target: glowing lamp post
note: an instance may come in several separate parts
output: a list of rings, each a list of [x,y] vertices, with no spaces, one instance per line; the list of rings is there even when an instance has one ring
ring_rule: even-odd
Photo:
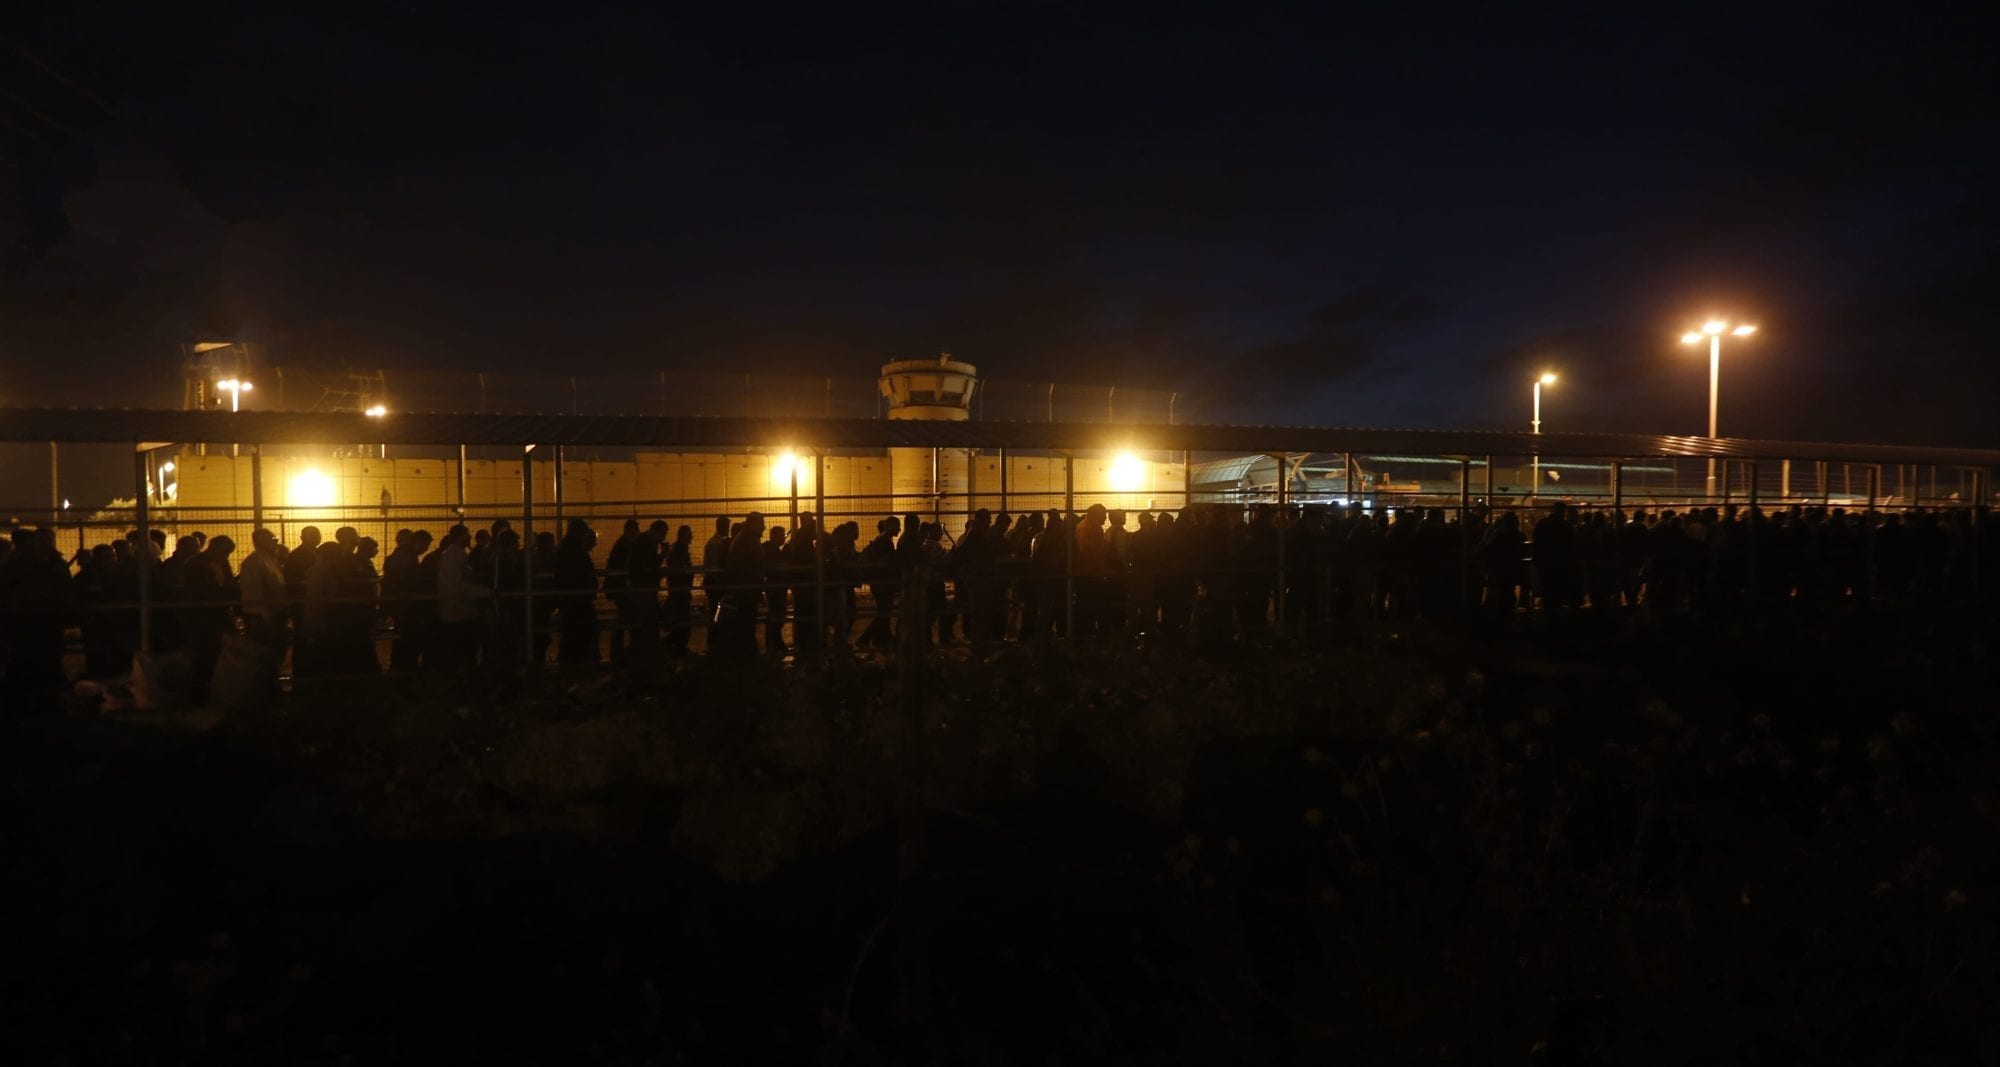
[[[253,391],[253,385],[250,381],[231,378],[217,381],[215,385],[218,391],[229,393],[231,398],[231,412],[240,411],[240,400],[241,394]]]
[[[1705,323],[1699,331],[1689,331],[1681,338],[1684,344],[1698,344],[1705,338],[1709,341],[1710,356],[1708,437],[1712,440],[1718,437],[1719,356],[1721,336],[1726,333],[1739,337],[1748,337],[1756,332],[1757,326],[1747,324],[1731,326],[1728,322],[1712,319]],[[1706,495],[1712,499],[1716,489],[1715,458],[1710,457],[1707,464]]]
[[[1534,435],[1541,435],[1541,397],[1543,385],[1554,385],[1558,379],[1554,372],[1545,372],[1535,379],[1532,386],[1532,413],[1531,430]],[[1532,478],[1531,495],[1538,495],[1540,482],[1539,461],[1539,453],[1538,448],[1532,460]]]
[[[371,418],[380,419],[386,416],[388,410],[385,405],[378,403],[365,409],[364,414]],[[378,444],[378,457],[386,460],[386,444]]]

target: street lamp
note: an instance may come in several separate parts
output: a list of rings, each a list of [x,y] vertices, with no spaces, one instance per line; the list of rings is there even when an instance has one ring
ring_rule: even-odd
[[[1537,435],[1541,434],[1541,394],[1543,385],[1554,385],[1557,381],[1557,375],[1552,372],[1545,372],[1533,381],[1532,391],[1533,403],[1531,429],[1533,434]],[[1538,448],[1532,459],[1532,480],[1531,495],[1538,495],[1540,479],[1539,466],[1539,453]]]
[[[228,392],[231,396],[231,411],[236,412],[240,410],[240,397],[242,393],[253,391],[253,385],[250,381],[231,378],[216,382],[216,388],[220,391]]]
[[[363,413],[368,417],[379,419],[385,417],[388,411],[385,405],[378,403],[367,407]],[[386,443],[378,444],[378,458],[386,459]]]
[[[1733,326],[1724,320],[1710,319],[1697,331],[1688,331],[1681,339],[1684,344],[1698,344],[1705,338],[1710,344],[1710,378],[1708,436],[1712,440],[1718,437],[1717,415],[1718,411],[1720,338],[1725,332],[1737,337],[1746,337],[1756,332],[1757,326],[1746,324]],[[1715,459],[1711,456],[1707,462],[1706,495],[1712,499],[1716,490]]]

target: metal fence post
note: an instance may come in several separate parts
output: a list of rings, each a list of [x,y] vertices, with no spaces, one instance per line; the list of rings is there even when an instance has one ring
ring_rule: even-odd
[[[1285,632],[1286,588],[1288,575],[1287,562],[1287,525],[1276,524],[1276,535],[1278,540],[1275,606],[1276,614],[1276,631],[1281,638]],[[1273,520],[1289,520],[1287,501],[1290,478],[1290,466],[1289,455],[1277,454],[1272,456],[1277,462],[1277,513]]]
[[[1064,555],[1065,569],[1065,619],[1064,640],[1074,640],[1075,618],[1075,559],[1079,526],[1075,512],[1074,489],[1074,451],[1065,455],[1065,481],[1064,500],[1065,522],[1064,535],[1066,539]]]
[[[534,476],[532,468],[534,444],[524,445],[522,456],[522,510],[524,633],[525,639],[524,660],[532,666],[536,661],[534,594],[534,563],[535,545],[533,497]]]
[[[823,654],[827,651],[826,645],[828,628],[825,553],[829,529],[825,511],[824,476],[824,454],[822,448],[815,447],[813,451],[814,463],[814,496],[816,527],[814,546],[815,590],[815,613],[813,621],[817,631],[811,644],[806,646],[797,632],[796,610],[794,614],[794,647],[815,648]]]
[[[554,514],[559,539],[563,534],[562,526],[565,518],[565,493],[564,489],[565,469],[564,445],[556,444],[553,453],[553,494]]]
[[[1469,599],[1470,573],[1470,521],[1470,458],[1461,458],[1459,485],[1460,490],[1458,519],[1459,535],[1460,588],[1459,607],[1461,611]]]
[[[262,528],[264,524],[264,501],[261,444],[252,444],[250,453],[252,489],[252,520],[253,530]]]
[[[152,555],[151,527],[149,453],[143,450],[135,452],[134,467],[136,510],[136,524],[138,544],[134,546],[134,562],[138,569],[139,651],[143,653],[151,653],[152,617],[151,611],[153,568],[156,562]]]

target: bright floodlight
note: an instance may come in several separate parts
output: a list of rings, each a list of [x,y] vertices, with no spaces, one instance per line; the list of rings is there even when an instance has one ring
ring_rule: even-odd
[[[1727,328],[1727,324],[1719,320],[1711,320],[1702,327],[1703,332],[1710,335],[1715,335],[1723,333]]]
[[[769,474],[773,489],[787,489],[798,467],[797,457],[793,451],[788,449],[771,458]]]
[[[1557,375],[1552,372],[1546,372],[1540,375],[1539,380],[1543,385],[1551,385],[1556,383],[1557,379]]]
[[[1133,492],[1143,488],[1146,472],[1144,463],[1130,453],[1120,453],[1114,460],[1108,472],[1108,480],[1111,489],[1118,492]]]
[[[1681,340],[1685,343],[1698,343],[1704,339],[1704,334],[1697,332],[1690,332],[1683,335]]]
[[[290,482],[288,496],[289,504],[294,507],[329,507],[335,504],[337,499],[337,489],[333,480],[315,469],[310,469],[295,476]]]
[[[162,473],[170,473],[175,470],[175,465],[172,461],[168,461],[160,466],[159,469]]]
[[[1753,325],[1742,325],[1737,327],[1731,332],[1736,336],[1747,336],[1752,334],[1756,331],[1757,327]]]
[[[234,379],[223,379],[216,383],[217,388],[221,390],[232,391],[236,390],[239,386],[238,380]]]
[[[377,404],[369,407],[365,410],[364,414],[370,417],[381,417],[386,416],[387,412],[386,406],[381,404]]]

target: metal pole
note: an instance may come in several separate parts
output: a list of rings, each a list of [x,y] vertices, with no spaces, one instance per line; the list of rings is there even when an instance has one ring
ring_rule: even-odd
[[[1461,458],[1458,523],[1459,529],[1460,596],[1458,604],[1460,611],[1471,601],[1470,550],[1471,546],[1469,521],[1470,493],[1470,458]]]
[[[1613,459],[1610,464],[1610,482],[1612,505],[1615,517],[1617,512],[1622,511],[1622,462]]]
[[[1064,552],[1065,570],[1065,640],[1074,640],[1075,612],[1075,560],[1078,524],[1075,514],[1074,487],[1074,452],[1068,452],[1065,457],[1065,476],[1064,507],[1066,522],[1064,534],[1067,539]]]
[[[795,533],[799,524],[799,491],[798,462],[794,454],[789,471],[789,503],[791,528]]]
[[[1538,378],[1533,385],[1533,414],[1531,431],[1534,436],[1540,436],[1540,413],[1541,383]],[[1537,449],[1531,461],[1531,497],[1539,495],[1539,447],[1537,442]]]
[[[151,602],[154,560],[152,556],[149,465],[151,456],[143,450],[135,454],[134,472],[135,482],[137,544],[134,548],[134,563],[138,571],[139,650],[144,653],[151,652],[152,624]]]
[[[1708,437],[1713,441],[1718,435],[1719,347],[1719,334],[1713,334],[1711,338],[1710,385],[1708,419]],[[1712,500],[1716,491],[1716,459],[1712,456],[1708,459],[1706,493],[1707,497]]]
[[[61,498],[59,488],[58,443],[52,440],[49,444],[50,476],[50,503],[51,507],[50,526],[52,530],[61,522]]]
[[[1183,449],[1182,454],[1182,484],[1183,510],[1192,505],[1192,473],[1191,450]]]
[[[264,503],[261,444],[253,444],[250,451],[252,492],[253,530],[264,527]]]
[[[459,518],[463,520],[467,505],[467,447],[461,443],[459,447],[457,474],[457,493]]]
[[[1170,394],[1167,423],[1170,425],[1175,425],[1176,408],[1178,395],[1177,391]]]
[[[814,625],[818,628],[812,643],[807,646],[796,632],[796,612],[794,616],[795,633],[793,639],[794,647],[824,649],[824,643],[827,639],[828,617],[826,611],[826,582],[825,551],[829,530],[825,511],[823,451],[817,447],[813,451],[815,468],[814,481],[816,532],[814,547],[815,584],[814,599],[815,606]]]
[[[1048,387],[1048,417],[1047,421],[1054,422],[1053,410],[1054,400],[1055,385],[1052,381]]]
[[[1485,458],[1484,493],[1486,505],[1490,512],[1493,505],[1494,483],[1493,457],[1489,453]],[[1350,471],[1350,493],[1352,485],[1352,475]]]
[[[1758,527],[1762,521],[1757,512],[1757,462],[1749,461],[1744,464],[1745,476],[1747,487],[1747,514],[1744,528],[1749,534],[1746,592],[1754,612],[1761,602],[1758,574],[1758,543],[1760,539]]]
[[[1009,509],[1009,476],[1007,450],[1002,447],[997,450],[998,454],[999,474],[999,508],[1002,513],[1007,513]]]
[[[553,457],[553,499],[558,538],[564,533],[562,529],[565,519],[565,495],[564,488],[565,472],[564,468],[565,452],[563,444],[554,446]]]
[[[939,447],[933,446],[932,455],[930,486],[930,492],[933,502],[933,522],[941,522],[941,479],[940,475],[941,451]]]
[[[979,454],[978,450],[969,448],[964,450],[966,458],[967,478],[965,501],[965,514],[969,518],[976,509],[977,481],[975,457]]]
[[[524,660],[532,666],[535,662],[534,559],[535,547],[532,456],[534,444],[525,445],[522,457],[522,560],[523,574]]]
[[[1285,629],[1287,562],[1287,528],[1281,524],[1275,529],[1278,540],[1276,586],[1276,627],[1278,635],[1283,636]],[[1278,471],[1277,495],[1278,513],[1275,518],[1289,521],[1287,500],[1290,478],[1290,463],[1288,455],[1281,454],[1272,456],[1277,461]],[[1262,614],[1262,606],[1260,602],[1258,613]]]
[[[1780,495],[1781,501],[1788,500],[1792,497],[1791,484],[1792,460],[1784,458],[1781,462],[1781,478]]]

